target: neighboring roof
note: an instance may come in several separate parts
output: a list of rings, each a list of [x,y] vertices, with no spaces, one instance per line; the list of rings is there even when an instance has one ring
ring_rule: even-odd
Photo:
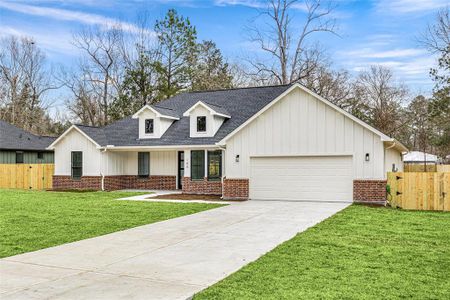
[[[425,157],[424,154],[424,152],[418,151],[411,151],[404,155],[403,161],[406,162],[424,162],[425,160],[428,162],[436,162],[438,159],[436,155],[425,153]]]
[[[385,142],[394,142],[396,141],[317,94],[303,86],[297,84],[232,89],[183,93],[158,103],[157,105],[147,105],[132,116],[118,121],[104,127],[94,127],[78,125],[73,125],[94,142],[98,146],[132,147],[161,146],[207,145],[224,144],[226,140],[236,133],[294,89],[298,88],[318,99],[362,126],[380,136],[381,140]],[[184,114],[197,104],[201,104],[221,115],[228,116],[213,137],[190,137],[189,122],[189,116]],[[146,108],[156,111],[160,114],[175,120],[160,139],[139,139],[138,121],[137,117]],[[51,145],[50,149],[66,134],[73,128],[71,127]]]
[[[8,123],[4,121],[0,120],[0,149],[17,150],[45,151],[48,146],[56,139],[55,137],[41,136],[35,135],[17,127]]]

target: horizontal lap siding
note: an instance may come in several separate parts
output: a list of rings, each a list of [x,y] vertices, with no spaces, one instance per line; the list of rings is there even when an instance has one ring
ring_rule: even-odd
[[[43,159],[38,159],[38,151],[23,151],[23,159],[24,159],[23,163],[28,164],[53,164],[54,162],[54,156],[53,152],[42,152],[43,154]],[[16,162],[16,151],[0,150],[0,164],[15,164]]]
[[[353,177],[362,179],[383,178],[384,168],[384,153],[383,144],[378,136],[312,96],[300,90],[296,90],[287,95],[230,139],[227,143],[226,160],[227,178],[250,178],[250,157],[257,155],[315,155],[320,154],[324,155],[349,154],[353,155]],[[370,153],[370,162],[365,162],[365,153]],[[239,163],[235,160],[236,154],[240,156]]]

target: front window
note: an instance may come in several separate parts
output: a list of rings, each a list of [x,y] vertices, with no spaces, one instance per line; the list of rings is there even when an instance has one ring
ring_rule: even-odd
[[[214,181],[215,180],[219,180],[221,179],[222,167],[222,151],[218,150],[216,151],[208,151],[208,180]]]
[[[141,177],[148,177],[149,175],[149,152],[139,152],[138,155],[138,176]]]
[[[197,119],[197,132],[206,132],[206,116],[198,116]]]
[[[205,152],[202,150],[195,150],[191,151],[191,179],[194,180],[203,180],[205,176]]]
[[[148,134],[153,134],[154,132],[154,119],[146,119],[145,122],[145,133]]]
[[[82,152],[80,151],[74,151],[72,152],[71,153],[71,162],[72,178],[75,179],[81,179],[82,175]]]
[[[44,153],[42,152],[38,152],[37,154],[37,158],[40,160],[44,159]]]

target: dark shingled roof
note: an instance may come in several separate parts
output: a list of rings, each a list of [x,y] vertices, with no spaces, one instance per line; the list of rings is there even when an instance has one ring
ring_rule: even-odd
[[[183,93],[158,103],[154,108],[167,115],[169,111],[171,116],[178,116],[181,120],[175,120],[160,139],[138,139],[138,119],[126,118],[113,123],[104,127],[94,127],[75,125],[94,140],[101,146],[111,145],[118,146],[155,146],[178,145],[212,145],[221,140],[230,133],[288,89],[290,85],[247,88],[198,92]],[[182,116],[184,112],[197,103],[198,101],[202,101],[216,111],[224,114],[231,115],[231,119],[226,119],[215,135],[214,137],[194,138],[190,138],[189,123],[189,117]]]
[[[8,123],[4,121],[0,120],[0,149],[15,150],[45,151],[47,146],[49,146],[55,139],[55,137],[39,136],[30,133]]]

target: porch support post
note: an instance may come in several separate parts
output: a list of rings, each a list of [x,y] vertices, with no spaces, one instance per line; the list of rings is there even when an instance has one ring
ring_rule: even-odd
[[[205,164],[204,178],[207,178],[208,176],[208,150],[206,149],[204,150],[205,155],[204,156],[205,162],[204,166]]]
[[[190,167],[191,151],[189,150],[184,150],[184,177],[190,177],[191,171],[190,172]]]

